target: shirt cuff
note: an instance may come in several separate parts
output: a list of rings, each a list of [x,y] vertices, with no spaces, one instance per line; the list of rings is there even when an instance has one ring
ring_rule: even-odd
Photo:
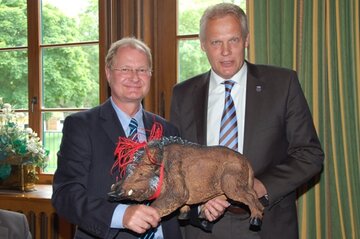
[[[110,227],[113,228],[117,228],[122,229],[124,228],[123,223],[123,219],[125,211],[129,205],[121,204],[119,204],[115,209],[113,213],[113,214]]]

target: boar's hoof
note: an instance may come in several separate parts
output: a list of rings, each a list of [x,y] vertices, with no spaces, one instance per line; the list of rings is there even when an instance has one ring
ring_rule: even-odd
[[[182,212],[178,215],[178,219],[181,220],[186,220],[190,219],[190,211],[186,211],[188,212]]]
[[[256,218],[251,218],[250,220],[250,224],[253,226],[257,227],[261,227],[262,223],[262,220],[259,218],[254,217]]]

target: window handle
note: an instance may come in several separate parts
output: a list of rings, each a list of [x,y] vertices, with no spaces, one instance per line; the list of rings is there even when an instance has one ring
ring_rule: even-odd
[[[34,105],[37,104],[37,97],[33,97],[31,100],[31,111],[33,114],[34,110]]]

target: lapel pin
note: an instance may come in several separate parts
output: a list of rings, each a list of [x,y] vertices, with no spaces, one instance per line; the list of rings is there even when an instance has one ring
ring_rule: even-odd
[[[257,87],[256,85],[256,92],[261,92],[262,91],[262,87],[258,85]]]

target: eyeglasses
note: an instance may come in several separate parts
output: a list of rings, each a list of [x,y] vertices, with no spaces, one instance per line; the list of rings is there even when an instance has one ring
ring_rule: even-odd
[[[129,75],[135,73],[139,76],[147,76],[151,75],[152,70],[145,68],[140,68],[134,69],[129,67],[123,66],[125,67],[113,68],[111,69],[114,70],[118,72],[123,75]]]

